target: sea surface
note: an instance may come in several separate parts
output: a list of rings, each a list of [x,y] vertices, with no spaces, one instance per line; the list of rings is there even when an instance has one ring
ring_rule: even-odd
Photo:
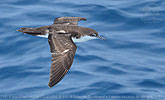
[[[165,0],[0,0],[0,100],[165,100],[165,19]],[[82,21],[78,24],[83,27],[88,27],[94,29],[99,32],[100,35],[106,38],[106,40],[102,40],[96,39],[81,43],[76,44],[78,48],[75,57],[73,65],[67,75],[57,85],[52,88],[48,87],[49,76],[51,61],[50,49],[46,38],[37,37],[28,35],[15,31],[21,27],[38,27],[52,24],[54,19],[57,17],[62,17],[65,16],[71,16],[86,17],[88,21]]]

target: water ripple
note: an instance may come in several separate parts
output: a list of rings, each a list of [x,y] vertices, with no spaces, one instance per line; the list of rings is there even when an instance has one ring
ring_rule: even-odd
[[[137,100],[147,100],[141,96],[152,96],[151,100],[164,100],[165,90],[164,63],[165,55],[164,37],[165,39],[164,30],[165,32],[164,23],[164,6],[165,2],[162,0],[146,0],[142,1],[136,0],[132,1],[128,0],[119,0],[115,1],[111,0],[93,0],[87,1],[63,0],[59,1],[41,0],[30,1],[26,0],[1,0],[0,3],[1,14],[0,19],[0,31],[1,35],[0,40],[0,82],[0,98],[5,95],[12,96],[33,96],[32,100],[45,100],[42,96],[47,97],[53,100],[52,96],[63,95],[66,97],[67,95],[72,96],[74,95],[79,96],[118,96],[120,100],[134,100],[134,98],[130,99],[125,97],[134,97],[139,96]],[[51,62],[51,55],[47,39],[26,35],[17,32],[15,31],[21,27],[36,27],[53,24],[54,18],[62,16],[79,16],[87,18],[87,22],[83,21],[79,23],[80,26],[92,28],[98,31],[100,35],[106,38],[106,40],[93,40],[83,43],[76,44],[78,48],[75,57],[73,65],[68,73],[59,84],[52,88],[48,88],[49,74]],[[76,100],[79,99],[90,100],[91,98],[84,98],[61,98],[64,99]],[[93,98],[95,100],[101,100],[98,98]],[[5,100],[8,100],[12,98],[5,98]],[[109,98],[107,99],[117,100],[113,98]]]

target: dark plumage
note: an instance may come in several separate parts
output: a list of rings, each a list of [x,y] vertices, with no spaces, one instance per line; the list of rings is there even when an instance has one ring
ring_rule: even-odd
[[[86,21],[86,18],[78,17],[60,17],[55,19],[53,24],[51,25],[35,28],[29,28],[25,27],[18,30],[20,32],[26,33],[32,35],[43,35],[48,34],[48,40],[52,57],[52,61],[50,74],[49,87],[51,87],[55,85],[63,78],[70,68],[73,62],[74,57],[76,50],[77,47],[72,40],[73,37],[79,39],[80,37],[88,35],[89,36],[101,38],[102,37],[99,37],[97,32],[95,30],[88,28],[78,26],[78,21],[82,20]]]

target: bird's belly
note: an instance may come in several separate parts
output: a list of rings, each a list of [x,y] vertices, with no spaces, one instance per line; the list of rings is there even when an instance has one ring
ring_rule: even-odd
[[[48,33],[44,35],[37,35],[38,37],[47,38],[48,38]]]
[[[96,39],[96,37],[86,36],[82,36],[82,37],[78,39],[76,38],[72,38],[73,42],[84,42],[89,40]]]

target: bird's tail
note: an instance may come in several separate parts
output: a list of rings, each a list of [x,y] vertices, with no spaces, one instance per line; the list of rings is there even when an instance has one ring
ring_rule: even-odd
[[[23,33],[26,33],[32,35],[45,35],[45,31],[44,33],[45,29],[43,28],[34,28],[22,27],[24,28],[20,28],[19,30],[16,30]]]

